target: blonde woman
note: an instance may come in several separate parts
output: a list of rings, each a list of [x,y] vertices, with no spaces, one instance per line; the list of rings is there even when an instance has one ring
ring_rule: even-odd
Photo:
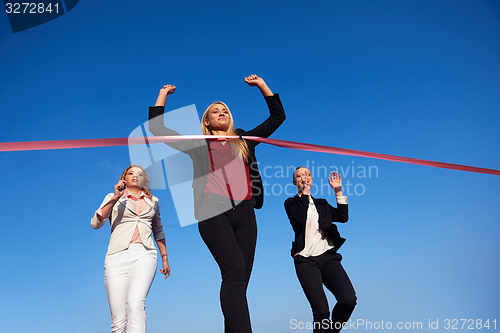
[[[256,142],[239,138],[235,139],[211,139],[198,141],[168,142],[168,145],[189,155],[193,161],[194,175],[193,183],[195,214],[200,234],[221,270],[222,282],[220,292],[220,302],[225,321],[225,333],[251,333],[251,325],[246,295],[247,288],[252,269],[256,244],[257,230],[254,208],[259,209],[263,204],[263,188],[255,154]],[[285,114],[279,96],[273,93],[262,78],[252,74],[244,79],[248,85],[257,87],[264,97],[269,109],[270,115],[263,123],[249,131],[234,128],[233,116],[225,103],[217,102],[210,105],[203,115],[201,125],[204,135],[227,135],[268,137],[285,121]],[[156,104],[149,111],[149,130],[156,136],[180,135],[164,125],[164,107],[167,96],[174,93],[176,88],[174,85],[165,85],[160,91]]]
[[[111,229],[111,235],[105,260],[104,277],[112,321],[111,332],[146,333],[146,324],[145,301],[156,272],[157,262],[157,252],[151,235],[153,235],[161,254],[163,268],[159,270],[165,275],[165,280],[170,274],[165,239],[159,211],[158,199],[152,195],[149,186],[149,177],[147,173],[140,165],[130,165],[122,174],[118,182],[114,187],[114,192],[107,195],[91,220],[91,224],[94,229],[100,229],[109,218]]]

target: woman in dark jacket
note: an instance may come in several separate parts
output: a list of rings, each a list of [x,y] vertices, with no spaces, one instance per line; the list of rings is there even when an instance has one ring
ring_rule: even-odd
[[[297,276],[313,312],[314,326],[314,332],[339,332],[344,324],[350,317],[356,304],[356,295],[349,278],[341,265],[342,256],[337,252],[345,241],[340,235],[334,222],[348,222],[348,208],[347,199],[341,192],[342,183],[340,174],[334,172],[328,177],[329,183],[336,196],[337,208],[332,207],[325,199],[317,199],[312,197],[310,191],[313,179],[310,171],[305,167],[300,167],[295,170],[293,177],[293,184],[297,186],[297,195],[285,200],[285,209],[295,234],[295,239],[292,245],[292,253]],[[335,296],[337,303],[332,311],[331,320],[329,308],[323,285]]]
[[[246,292],[253,264],[256,243],[257,229],[254,208],[259,209],[263,204],[263,188],[255,154],[255,148],[259,142],[242,139],[241,136],[249,136],[269,137],[285,121],[285,114],[279,96],[271,91],[263,79],[254,74],[244,79],[249,86],[257,86],[267,102],[270,115],[263,123],[249,131],[234,128],[233,118],[226,104],[222,102],[217,102],[210,105],[203,115],[201,123],[203,134],[218,136],[240,136],[234,139],[219,138],[173,142],[165,142],[171,147],[189,155],[192,160],[194,170],[193,185],[195,212],[200,235],[218,264],[221,271],[222,281],[220,293],[220,300],[225,322],[225,332],[230,333],[251,333],[251,325],[246,296]],[[166,84],[160,91],[156,104],[149,111],[149,130],[156,136],[181,135],[164,125],[164,107],[167,96],[175,92],[176,86]]]

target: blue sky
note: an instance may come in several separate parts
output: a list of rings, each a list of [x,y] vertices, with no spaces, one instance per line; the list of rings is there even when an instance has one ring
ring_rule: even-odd
[[[310,2],[148,1],[95,2],[82,0],[72,11],[49,23],[18,33],[12,33],[6,14],[0,14],[0,108],[3,121],[0,142],[125,137],[146,120],[148,107],[154,103],[162,84],[176,84],[177,90],[167,103],[168,111],[194,104],[200,113],[213,101],[224,100],[230,107],[238,127],[250,129],[268,116],[265,104],[257,89],[247,87],[242,78],[254,73],[263,77],[274,92],[279,92],[288,117],[273,138],[499,169],[500,78],[500,4],[496,1],[320,1]],[[306,332],[292,329],[289,321],[310,322],[312,313],[296,278],[289,252],[293,234],[282,205],[291,176],[279,171],[299,165],[321,167],[314,176],[317,185],[326,180],[321,170],[342,169],[351,185],[349,222],[338,227],[347,241],[341,250],[344,266],[356,290],[359,301],[351,320],[391,323],[422,322],[425,332],[430,319],[444,329],[446,319],[478,319],[498,322],[499,296],[499,177],[362,158],[289,150],[260,144],[256,153],[268,185],[263,209],[256,211],[259,231],[255,263],[248,294],[254,332]],[[103,264],[110,231],[107,227],[94,231],[89,224],[91,216],[130,161],[127,147],[1,153],[4,186],[0,267],[0,310],[4,332],[108,332],[110,319],[103,279]],[[223,324],[218,297],[220,278],[217,265],[204,245],[195,226],[180,228],[169,190],[158,190],[172,273],[167,282],[157,275],[147,300],[148,332],[221,332]],[[317,196],[335,199],[325,191]]]

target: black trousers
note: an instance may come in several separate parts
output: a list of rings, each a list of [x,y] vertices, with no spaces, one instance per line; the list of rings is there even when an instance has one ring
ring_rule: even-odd
[[[203,209],[207,215],[214,216],[198,223],[200,235],[220,268],[222,280],[220,292],[220,301],[224,319],[226,333],[248,333],[252,332],[246,293],[253,265],[256,244],[257,228],[253,200],[244,201],[234,207],[229,199],[215,194],[207,194],[205,200]]]
[[[297,275],[306,297],[310,304],[313,312],[314,328],[313,332],[339,332],[341,328],[342,323],[347,322],[351,315],[356,304],[356,295],[350,280],[341,264],[342,256],[332,250],[330,250],[318,256],[312,257],[304,257],[300,255],[294,255],[294,262]],[[335,297],[337,302],[332,312],[331,323],[330,320],[330,312],[328,302],[323,288],[323,284]]]

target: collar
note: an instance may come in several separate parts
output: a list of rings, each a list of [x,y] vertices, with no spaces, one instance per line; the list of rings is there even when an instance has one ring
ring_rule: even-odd
[[[140,192],[139,197],[136,197],[131,194],[130,193],[126,188],[123,193],[121,198],[133,198],[131,199],[135,198],[139,199],[147,197],[146,196],[145,194],[142,190],[141,193]]]
[[[310,194],[309,193],[309,198],[310,202],[312,200],[314,203],[315,198]],[[298,194],[298,192],[295,196],[295,197],[297,200],[301,198],[303,194],[301,195]]]

